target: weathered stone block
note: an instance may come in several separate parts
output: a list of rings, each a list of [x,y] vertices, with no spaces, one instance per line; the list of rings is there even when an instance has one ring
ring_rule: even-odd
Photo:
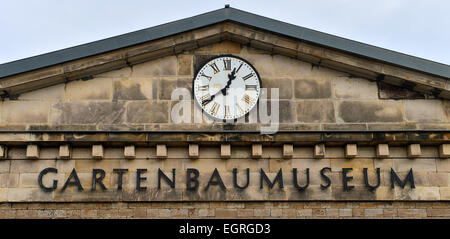
[[[373,159],[363,158],[354,158],[353,160],[349,160],[340,158],[334,158],[330,159],[330,165],[332,170],[338,172],[342,170],[342,168],[353,168],[353,172],[348,174],[352,174],[356,176],[357,172],[356,170],[361,170],[361,172],[363,168],[368,168],[369,170],[373,170]],[[340,174],[336,175],[339,176],[339,175]]]
[[[317,159],[320,159],[325,157],[325,145],[323,144],[317,144],[315,145],[314,146],[314,153],[313,157]]]
[[[268,208],[264,209],[254,209],[254,216],[257,217],[266,217],[270,216],[270,209]]]
[[[180,79],[174,78],[163,78],[159,80],[159,94],[158,98],[162,100],[171,100],[171,96],[173,91],[178,88],[183,88],[188,89],[189,92],[192,92],[192,79],[190,78],[184,78]]]
[[[202,66],[203,65],[207,63],[211,58],[217,56],[213,54],[210,55],[195,55],[194,58],[194,62],[193,66],[194,68],[194,72],[198,72]]]
[[[118,81],[114,81],[114,89],[113,100],[145,100],[154,98],[153,94],[154,88],[153,90],[154,81],[158,81],[153,79],[143,78],[133,78],[129,79],[127,78]]]
[[[113,87],[111,78],[96,78],[89,80],[82,80],[72,81],[66,84],[66,98],[70,100],[111,100],[112,98]]]
[[[294,119],[295,115],[295,110],[293,104],[291,104],[291,101],[283,100],[270,100],[272,101],[268,101],[267,108],[268,115],[272,115],[272,107],[276,107],[277,106],[272,104],[278,104],[278,117],[279,123],[292,123],[296,120]]]
[[[437,172],[450,172],[450,160],[447,160],[447,158],[443,158],[439,159],[436,159],[436,166]],[[1,170],[1,166],[0,168]]]
[[[156,145],[156,157],[159,158],[166,158],[167,156],[167,149],[166,145],[161,144],[157,144],[159,145]]]
[[[360,186],[354,186],[356,187],[350,190],[346,190],[345,191],[343,187],[337,187],[339,186],[333,187],[332,185],[332,196],[333,200],[354,200],[367,201],[371,201],[376,200],[376,191],[372,191],[367,189],[366,187]]]
[[[300,80],[295,80],[295,86],[294,84],[295,93],[295,97],[298,99],[319,99],[330,98],[331,96],[331,82],[327,79],[304,79]]]
[[[440,100],[431,100],[427,99],[425,100],[404,100],[403,103],[405,111],[406,118],[408,121],[419,122],[440,122],[445,119],[445,115],[442,104]]]
[[[441,187],[439,188],[440,192],[440,200],[450,200],[450,187]]]
[[[298,209],[297,212],[297,217],[311,217],[312,215],[312,209]]]
[[[417,187],[418,197],[419,200],[427,200],[431,201],[440,200],[440,196],[439,187]]]
[[[433,217],[450,217],[450,208],[448,209],[444,209],[440,208],[438,209],[432,208],[428,208],[427,211],[427,215]]]
[[[273,78],[267,79],[269,78],[263,78],[262,80],[261,78],[261,83],[262,87],[267,89],[267,99],[269,99],[272,97],[271,93],[271,89],[274,88],[278,88],[279,92],[279,99],[291,99],[292,97],[292,93],[293,89],[292,84],[292,80],[288,79],[283,79]]]
[[[358,152],[357,151],[357,145],[355,144],[346,144],[345,149],[345,157],[351,159],[349,158],[353,158],[356,157]]]
[[[71,155],[70,148],[70,146],[66,144],[64,145],[60,145],[59,150],[59,158],[62,159],[70,159]]]
[[[95,159],[103,159],[104,157],[104,149],[103,145],[93,145],[92,148],[92,158]]]
[[[134,159],[136,156],[135,150],[135,146],[133,145],[128,145],[124,147],[124,157],[127,159]]]
[[[388,81],[386,77],[384,81],[377,81],[378,85],[379,95],[380,99],[423,99],[425,98],[424,94],[417,92],[418,91],[413,91],[404,87],[398,86],[403,84],[403,81],[395,81],[397,80],[392,81],[390,78]]]
[[[262,145],[260,144],[253,144],[252,147],[252,157],[255,158],[261,158],[262,154]]]
[[[397,210],[398,214],[398,217],[405,218],[415,218],[415,219],[419,218],[423,218],[427,216],[426,209],[405,209],[401,208]]]
[[[283,215],[282,211],[283,213],[282,209],[276,209],[275,208],[271,209],[271,211],[270,216],[273,217],[281,217]]]
[[[295,59],[280,55],[260,54],[255,54],[248,49],[252,48],[243,48],[240,55],[250,62],[258,71],[259,75],[263,78],[292,78],[300,76],[305,77],[311,77],[311,65],[305,62],[299,61]]]
[[[191,55],[187,55],[181,54],[177,56],[178,60],[178,75],[192,75],[193,73],[192,69],[193,65],[193,56]]]
[[[120,124],[124,122],[124,114],[125,110],[123,102],[58,102],[53,104],[52,108],[51,117],[51,122],[54,124]]]
[[[49,167],[56,167],[56,163],[55,160],[10,160],[11,165],[10,168],[10,172],[13,173],[38,173],[43,169]],[[10,162],[8,161],[0,161],[3,162]]]
[[[19,183],[17,186],[21,188],[35,188],[39,187],[38,185],[38,181],[37,181],[39,174],[37,173],[20,173],[19,179]],[[61,178],[63,180],[65,179],[60,175],[56,175],[58,176],[48,177],[44,177],[43,180],[43,184],[46,185],[52,185],[53,179],[53,178],[57,178],[57,179]]]
[[[14,124],[23,123],[33,123],[37,124],[42,123],[48,123],[48,113],[50,109],[50,103],[45,101],[4,101],[1,109],[2,111],[2,119],[3,123],[10,123]]]
[[[381,208],[366,208],[368,209],[364,209],[364,213],[366,217],[381,217],[383,214],[383,209]]]
[[[414,173],[419,172],[436,172],[436,159],[432,158],[427,158],[413,159],[413,160],[405,158],[400,158],[393,160],[393,169],[397,172],[408,172],[412,168],[414,172]]]
[[[190,158],[198,158],[199,156],[199,145],[197,144],[189,144],[188,149],[188,154]]]
[[[241,48],[240,44],[235,42],[229,41],[223,41],[221,42],[212,44],[196,49],[195,52],[197,53],[206,54],[204,53],[213,54],[239,54],[241,50]]]
[[[52,201],[53,199],[53,193],[44,192],[39,188],[9,188],[8,191],[8,201],[11,202],[31,202],[36,201],[34,202]]]
[[[5,159],[7,156],[7,147],[3,145],[0,145],[0,159]]]
[[[213,209],[198,209],[198,216],[201,217],[214,217],[215,215],[215,210]]]
[[[407,148],[407,151],[408,157],[413,158],[418,157],[422,154],[421,151],[421,145],[419,144],[409,144]]]
[[[427,176],[428,185],[431,186],[447,187],[450,186],[450,174],[448,173],[429,172],[428,171]]]
[[[335,208],[326,208],[326,213],[327,217],[331,218],[334,217],[338,217],[339,215],[339,209]]]
[[[238,217],[245,218],[249,218],[253,217],[254,213],[254,210],[252,209],[238,209]]]
[[[376,82],[372,82],[368,80],[360,78],[337,77],[332,81],[336,98],[346,99],[350,98],[367,99],[378,99],[378,90]]]
[[[29,159],[39,159],[40,155],[40,150],[38,145],[27,145],[26,156]]]
[[[231,156],[231,145],[229,144],[221,144],[221,149],[220,154],[221,158],[230,158]]]
[[[339,209],[339,213],[338,213],[340,217],[351,217],[352,215],[352,209],[350,208],[346,208],[344,209]]]
[[[439,154],[441,158],[449,158],[450,156],[450,144],[443,144],[439,146]]]
[[[144,77],[167,76],[175,76],[177,73],[177,60],[176,56],[169,56],[165,57],[159,58],[158,59],[139,64],[133,66],[132,77]]]
[[[132,123],[168,123],[169,111],[169,102],[144,101],[140,101],[138,102],[130,102],[127,106],[127,122]]]
[[[378,144],[376,147],[376,154],[378,158],[388,158],[389,156],[389,145],[387,144]]]
[[[6,160],[0,160],[0,173],[9,173],[9,169],[10,169],[11,162]]]
[[[120,168],[121,166],[121,161],[119,160],[115,160],[109,159],[107,160],[74,160],[75,162],[75,168],[79,174],[85,173],[87,176],[87,180],[89,180],[89,175],[93,174],[92,173],[92,169],[95,168],[100,168],[104,170],[106,171],[104,172],[112,172],[114,168]],[[135,161],[131,161],[125,160],[127,161],[122,161],[125,167],[129,165],[125,163],[133,162]],[[129,167],[130,172],[131,171],[135,171],[135,168]],[[72,172],[71,171],[71,170],[67,172],[68,173]],[[82,180],[82,178],[80,175],[80,180]]]
[[[339,104],[338,109],[338,113],[339,119],[345,122],[353,123],[362,122],[401,122],[403,118],[400,102],[392,101],[344,101]]]
[[[19,96],[19,100],[25,99],[28,100],[45,100],[64,99],[65,97],[65,84],[58,84],[56,85],[39,89],[24,93]]]
[[[216,218],[237,218],[237,210],[239,209],[232,209],[220,208],[216,208],[215,210],[215,214]]]
[[[297,121],[307,123],[331,123],[335,122],[335,115],[333,103],[330,101],[302,101],[297,103],[296,107],[297,109]]]
[[[293,144],[284,144],[283,147],[283,157],[286,158],[292,158],[293,156]]]

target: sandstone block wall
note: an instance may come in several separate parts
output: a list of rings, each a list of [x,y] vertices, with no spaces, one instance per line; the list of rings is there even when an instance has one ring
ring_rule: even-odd
[[[436,219],[450,219],[450,208],[448,203],[440,202],[244,202],[240,203],[230,202],[202,202],[168,203],[157,203],[0,203],[0,218],[38,218],[42,219],[55,218],[93,219],[98,218],[120,218],[124,219],[139,218],[160,219],[179,218],[206,219],[216,218],[231,219],[237,218],[242,219],[274,219],[287,218],[310,219],[338,218],[347,219]]]
[[[281,55],[275,55],[230,41],[225,41],[196,49],[185,51],[177,55],[168,56],[121,69],[100,74],[87,79],[73,81],[22,94],[12,100],[7,99],[0,103],[1,114],[0,121],[1,129],[38,130],[43,129],[90,130],[182,130],[227,129],[220,122],[214,125],[193,123],[174,124],[170,116],[171,109],[178,101],[171,101],[172,90],[179,87],[186,88],[190,91],[195,71],[210,57],[221,54],[232,54],[242,57],[255,66],[259,73],[264,88],[279,88],[280,122],[280,129],[313,130],[358,130],[447,129],[450,115],[448,100],[434,99],[434,96],[416,93],[412,96],[404,93],[405,89],[392,87],[388,89],[376,82],[354,77],[349,74],[314,65]],[[259,123],[234,126],[234,129],[259,130]],[[192,116],[201,114],[196,104],[192,104]],[[271,98],[270,91],[266,96]]]

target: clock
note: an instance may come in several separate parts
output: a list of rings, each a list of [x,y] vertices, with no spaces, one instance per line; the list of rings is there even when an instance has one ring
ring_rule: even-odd
[[[246,115],[257,105],[261,90],[261,83],[259,75],[254,67],[247,61],[239,57],[231,55],[222,55],[209,59],[206,63],[200,67],[195,76],[193,82],[193,92],[195,100],[204,112],[211,117],[224,121],[237,119]]]

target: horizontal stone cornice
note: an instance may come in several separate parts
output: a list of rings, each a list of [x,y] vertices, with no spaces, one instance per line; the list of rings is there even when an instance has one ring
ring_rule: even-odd
[[[221,131],[213,132],[194,132],[168,131],[164,132],[148,131],[130,131],[126,132],[122,131],[70,131],[72,132],[63,131],[59,132],[55,131],[5,131],[0,133],[0,144],[5,145],[26,145],[30,143],[35,143],[45,145],[59,145],[63,143],[85,146],[100,143],[107,145],[118,146],[133,144],[140,146],[153,146],[159,143],[162,143],[173,146],[184,146],[190,143],[197,143],[201,145],[218,145],[224,143],[230,143],[236,145],[250,145],[256,142],[265,145],[271,145],[278,146],[286,143],[290,143],[296,145],[314,145],[318,143],[324,143],[327,145],[344,145],[348,143],[357,143],[360,145],[373,145],[383,143],[387,143],[391,145],[405,145],[413,143],[418,143],[428,145],[438,145],[450,142],[450,131],[392,131],[388,132],[376,131],[302,131],[279,132],[275,134],[261,134],[258,132],[244,132],[246,131],[232,132]]]

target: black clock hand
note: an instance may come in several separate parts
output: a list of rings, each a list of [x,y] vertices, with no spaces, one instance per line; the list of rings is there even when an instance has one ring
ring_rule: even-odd
[[[231,73],[232,74],[228,74],[228,77],[229,79],[226,86],[220,90],[218,91],[208,99],[204,99],[206,100],[202,101],[202,105],[205,106],[213,100],[217,94],[222,93],[224,95],[228,94],[227,93],[226,89],[227,90],[231,84],[231,81],[235,79],[236,78],[235,73],[236,68],[234,68]]]
[[[236,78],[235,73],[236,68],[234,68],[231,73],[232,74],[228,74],[228,76],[229,80],[228,80],[227,84],[221,91],[223,95],[227,95],[227,90],[230,86],[233,79],[234,80]]]
[[[210,98],[204,100],[203,102],[202,100],[202,105],[205,106],[212,101],[215,97],[217,95],[220,93],[222,93],[223,89],[222,89],[218,91],[213,95],[209,97]]]
[[[202,105],[205,106],[212,101],[217,94],[217,93],[221,92],[220,91],[210,97],[209,99],[204,99],[206,100],[202,101]]]

